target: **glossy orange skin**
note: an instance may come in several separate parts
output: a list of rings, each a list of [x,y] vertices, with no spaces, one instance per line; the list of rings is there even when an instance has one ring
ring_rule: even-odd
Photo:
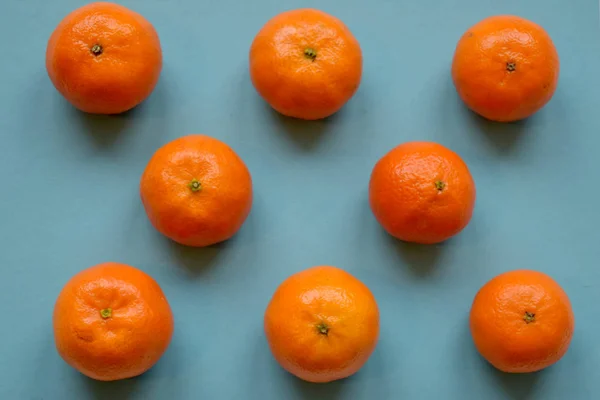
[[[379,335],[379,311],[375,298],[365,285],[347,272],[333,266],[317,266],[292,275],[279,286],[269,303],[264,316],[264,328],[270,348],[275,358],[284,369],[301,379],[311,382],[323,383],[345,378],[354,374],[364,365],[376,347]],[[325,335],[318,330],[321,323],[326,323],[328,331]]]
[[[358,42],[347,27],[337,18],[316,9],[297,9],[279,14],[265,24],[254,39],[250,51],[250,74],[252,82],[258,92],[275,110],[284,115],[307,120],[323,119],[337,112],[354,95],[360,84],[362,73],[362,52]],[[315,49],[316,55],[314,60],[304,55],[307,48]]]
[[[471,219],[476,199],[475,183],[466,164],[456,153],[439,144],[430,142],[407,142],[396,147],[381,158],[376,164],[372,172],[369,185],[369,200],[372,211],[377,220],[389,234],[403,241],[424,244],[432,244],[444,241],[457,234],[465,228]],[[442,182],[443,186],[441,190],[436,187],[436,182]]]
[[[174,322],[170,306],[161,289],[154,279],[142,271],[127,265],[112,262],[97,265],[82,271],[72,277],[62,289],[56,301],[53,316],[54,339],[59,354],[68,364],[90,378],[103,381],[111,381],[135,377],[145,372],[158,362],[170,343],[174,327]],[[108,308],[112,309],[112,315],[107,318],[102,318],[101,311]]]
[[[208,246],[231,238],[242,226],[250,212],[253,198],[251,176],[245,164],[232,148],[220,140],[204,135],[188,135],[167,143],[152,156],[142,176],[140,190],[142,201],[149,219],[155,228],[164,235],[183,245],[198,247]],[[202,185],[200,190],[194,191],[189,187],[194,179]]]
[[[118,114],[134,108],[149,96],[157,84],[162,67],[162,52],[159,38],[153,26],[143,17],[137,13],[114,3],[99,2],[86,5],[74,11],[62,20],[49,39],[46,54],[46,66],[49,77],[56,88],[72,105],[84,112],[96,114]],[[93,54],[91,50],[96,44],[102,46],[102,52],[98,55]]]
[[[475,345],[480,354],[495,367],[503,372],[516,373],[535,372],[550,366],[560,360],[567,351],[574,331],[574,316],[569,299],[563,289],[549,276],[540,272],[528,270],[514,270],[497,276],[483,286],[475,297],[470,314],[470,328]],[[534,314],[534,321],[527,323],[525,319],[527,313]]]
[[[487,119],[500,122],[510,122],[524,119],[534,114],[547,104],[553,96],[557,87],[560,67],[559,56],[549,35],[542,27],[528,20],[515,16],[500,15],[485,19],[474,25],[462,36],[457,45],[452,65],[452,77],[459,95],[470,109]],[[514,63],[514,71],[509,71],[508,63]]]

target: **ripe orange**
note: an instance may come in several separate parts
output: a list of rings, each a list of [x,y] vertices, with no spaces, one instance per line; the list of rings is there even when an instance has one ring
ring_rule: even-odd
[[[283,368],[301,379],[312,382],[327,382],[345,378],[357,372],[366,362],[375,348],[379,334],[379,313],[377,304],[371,292],[362,282],[343,270],[329,266],[317,266],[289,276],[277,289],[267,307],[264,319],[264,327],[270,348],[275,358]]]
[[[240,229],[250,212],[253,197],[251,176],[246,166],[239,156],[226,144],[216,139],[203,135],[189,135],[175,140],[161,147],[151,158],[141,178],[141,198],[149,219],[158,231],[180,244],[199,247],[208,246],[229,239]]]
[[[457,45],[452,65],[452,77],[459,95],[469,108],[489,120],[507,122],[524,119],[534,114],[550,101],[556,89],[559,75],[559,58],[551,38],[542,27],[528,20],[515,16],[502,15],[485,19],[474,25],[462,36]]]
[[[96,380],[109,381],[134,377],[145,372],[158,362],[170,343],[173,331],[173,318],[170,307],[159,285],[148,275],[140,270],[127,265],[115,263],[105,263],[83,270],[71,278],[60,292],[54,308],[53,321],[55,343],[60,356],[70,365],[85,375]]]
[[[371,208],[377,220],[389,234],[403,241],[428,244],[441,242],[455,235],[464,229],[471,219],[476,197],[475,185],[468,168],[461,158],[454,152],[439,144],[428,142],[408,142],[395,147],[377,162],[372,172],[369,185],[369,198]]]
[[[560,360],[567,351],[571,340],[574,328],[574,317],[569,299],[561,287],[549,276],[540,272],[525,270],[517,270],[498,275],[483,286],[475,297],[470,314],[470,327],[475,345],[480,354],[495,367],[504,372],[519,373],[533,372],[546,368]]]
[[[337,18],[316,9],[298,9],[281,13],[266,23],[255,37],[250,50],[250,77],[257,91],[275,110],[287,116],[308,120],[322,119],[335,113],[353,96],[360,84],[362,72],[362,53],[358,42],[347,27]]]
[[[70,13],[58,26],[49,39],[46,54],[46,67],[50,78],[57,90],[71,103],[77,108],[85,112],[97,114],[119,114],[135,107],[149,96],[157,83],[162,67],[162,53],[158,35],[152,25],[140,15],[122,6],[112,3],[98,2],[86,5]]]

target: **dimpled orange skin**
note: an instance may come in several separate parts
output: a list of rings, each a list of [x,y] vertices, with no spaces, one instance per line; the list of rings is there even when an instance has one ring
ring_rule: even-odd
[[[574,317],[569,298],[557,282],[544,273],[528,270],[517,270],[504,273],[494,278],[483,286],[475,297],[470,314],[470,328],[475,345],[480,354],[495,367],[503,372],[516,373],[534,372],[548,367],[560,360],[568,350],[574,330]]]
[[[510,122],[524,119],[534,114],[547,104],[553,96],[557,87],[560,66],[558,53],[548,33],[540,26],[528,20],[515,16],[502,15],[485,19],[471,27],[460,39],[456,48],[452,65],[452,76],[458,94],[470,109],[487,119],[500,122]]]
[[[149,96],[157,84],[162,67],[162,53],[159,38],[153,26],[141,15],[122,6],[112,3],[99,2],[86,5],[70,13],[58,26],[52,34],[47,45],[46,58],[46,66],[49,77],[58,91],[74,106],[84,112],[96,114],[118,114],[134,108]]]
[[[250,212],[253,198],[251,176],[245,164],[232,148],[220,140],[204,135],[188,135],[167,143],[156,152],[150,160],[142,176],[140,191],[142,201],[149,219],[155,228],[164,235],[183,245],[198,247],[208,246],[229,239],[240,229]]]
[[[354,374],[364,365],[376,347],[379,335],[379,313],[376,301],[369,289],[360,281],[348,273],[338,268],[330,266],[317,266],[292,275],[279,286],[267,307],[264,319],[264,328],[270,348],[275,358],[284,369],[301,379],[311,382],[324,383],[345,378]]]
[[[429,142],[407,142],[396,147],[381,158],[376,164],[372,172],[369,185],[369,200],[372,211],[377,220],[389,234],[403,241],[424,244],[432,244],[444,241],[455,235],[464,229],[471,219],[475,203],[476,193],[475,185],[468,168],[461,158],[454,152],[440,144]]]
[[[61,357],[71,366],[90,378],[103,381],[111,381],[135,377],[145,372],[158,362],[170,343],[174,327],[172,312],[165,296],[156,281],[144,272],[131,266],[117,263],[104,263],[84,270],[72,277],[62,289],[55,304],[53,316],[54,337],[57,350]]]
[[[362,72],[362,52],[358,42],[347,27],[337,18],[316,9],[299,9],[281,13],[266,23],[254,39],[250,52],[250,74],[252,82],[258,92],[275,110],[284,115],[307,120],[316,120],[325,118],[337,112],[354,95],[360,84]]]

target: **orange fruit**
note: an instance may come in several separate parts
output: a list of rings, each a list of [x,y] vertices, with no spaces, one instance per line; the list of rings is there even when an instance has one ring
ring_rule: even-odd
[[[498,275],[483,286],[475,296],[470,313],[470,328],[475,345],[480,354],[495,367],[503,372],[518,373],[534,372],[550,366],[560,360],[568,350],[574,330],[574,316],[568,296],[555,280],[543,273],[527,270],[515,270]]]
[[[559,75],[559,57],[550,36],[542,27],[528,20],[515,16],[502,15],[487,18],[474,25],[462,36],[457,45],[452,65],[452,77],[459,95],[469,108],[478,114],[490,120],[502,122],[509,122],[524,119],[534,114],[550,101],[556,89]]]
[[[139,269],[119,263],[104,263],[84,270],[72,277],[62,289],[56,301],[53,316],[54,339],[59,354],[68,364],[90,378],[103,381],[110,381],[134,377],[144,373],[157,363],[168,347],[173,333],[173,316],[168,302],[159,286],[154,279]]]
[[[98,114],[118,114],[133,108],[142,102],[150,95],[158,81],[162,66],[162,54],[159,38],[153,26],[143,17],[137,13],[117,4],[104,2],[99,2],[86,5],[74,11],[61,21],[49,39],[46,54],[46,66],[49,77],[56,88],[72,105],[84,112]]]
[[[371,208],[377,220],[389,234],[403,241],[425,244],[432,244],[444,241],[462,231],[471,219],[476,197],[475,185],[468,168],[458,154],[439,144],[428,142],[409,142],[399,145],[390,151],[377,162],[372,172],[369,185],[369,199]]]
[[[297,9],[279,14],[266,23],[255,37],[250,50],[250,74],[253,85],[266,102],[282,115],[308,120],[322,119],[336,113],[353,96],[360,84],[362,72],[362,53],[359,43],[342,21],[324,12],[313,9]]]
[[[218,139],[203,135],[189,135],[172,141],[157,150],[150,160],[142,175],[140,191],[142,201],[149,219],[155,228],[164,235],[181,244],[198,247],[208,246],[229,239],[240,229],[250,212],[253,197],[251,176],[245,164],[232,148]]]
[[[274,357],[285,370],[302,379],[311,382],[327,382],[345,378],[357,372],[366,362],[375,349],[379,334],[379,313],[376,301],[369,289],[360,281],[345,271],[331,266],[318,266],[296,273],[285,280],[277,289],[267,307],[264,319],[264,326],[268,342]]]

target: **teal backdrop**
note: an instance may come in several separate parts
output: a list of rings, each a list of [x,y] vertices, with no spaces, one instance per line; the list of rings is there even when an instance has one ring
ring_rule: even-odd
[[[151,21],[161,37],[165,64],[157,89],[143,105],[125,115],[109,117],[85,115],[75,110],[57,93],[47,77],[44,61],[47,39],[62,17],[86,2],[70,0],[3,0],[0,6],[0,244],[0,400],[193,400],[401,399],[420,400],[592,400],[600,398],[600,218],[599,207],[600,91],[600,30],[598,0],[119,0]],[[78,271],[104,261],[124,262],[145,270],[159,282],[171,303],[176,321],[172,344],[156,367],[139,378],[110,383],[91,381],[64,364],[54,348],[51,320],[54,301],[65,282]],[[262,314],[276,286],[292,273],[317,264],[331,264],[346,269],[371,287],[381,310],[381,339],[371,359],[356,376],[326,385],[306,384],[285,373],[272,358],[263,335]],[[248,77],[248,51],[254,35],[269,18],[286,9],[314,6],[342,18],[360,42],[364,53],[364,76],[358,93],[337,116],[318,122],[297,121],[278,116],[257,96]],[[253,175],[255,199],[251,215],[238,235],[228,243],[204,249],[184,248],[161,237],[149,224],[138,196],[139,179],[148,159],[160,145],[189,133],[205,133],[226,141],[243,157]],[[449,67],[457,40],[467,28],[484,17],[502,13],[516,14],[542,24],[552,37],[562,60],[558,91],[545,109],[525,122],[504,125],[487,122],[467,111],[454,92]],[[458,152],[468,163],[479,190],[472,223],[458,237],[438,246],[413,246],[393,240],[382,231],[369,210],[366,192],[373,164],[393,146],[409,140],[435,140]],[[538,269],[552,275],[570,295],[577,323],[570,351],[558,364],[538,374],[508,375],[496,371],[477,355],[466,323],[471,302],[478,289],[494,275],[516,268]]]

